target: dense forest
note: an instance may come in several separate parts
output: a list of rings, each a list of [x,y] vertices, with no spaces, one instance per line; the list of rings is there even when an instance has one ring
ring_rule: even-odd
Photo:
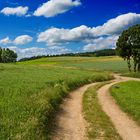
[[[7,63],[16,62],[17,56],[17,54],[13,51],[7,48],[1,48],[0,46],[0,63]]]
[[[96,56],[94,57],[105,56],[115,56],[116,54],[115,50],[113,49],[104,49],[106,50],[101,50],[93,52],[89,52],[79,53],[69,53],[65,54],[53,55],[49,55],[35,56],[27,58],[23,58],[19,60],[20,62],[24,61],[33,60],[41,58],[50,57],[54,57],[69,56],[74,56],[74,57],[78,56],[87,57],[91,57]]]

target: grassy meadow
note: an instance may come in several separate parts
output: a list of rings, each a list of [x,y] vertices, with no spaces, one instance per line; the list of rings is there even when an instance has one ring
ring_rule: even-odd
[[[40,139],[42,140],[48,138],[50,120],[54,112],[55,112],[63,98],[66,96],[69,91],[73,90],[78,87],[87,83],[98,81],[102,81],[107,80],[111,78],[108,73],[100,73],[96,71],[85,70],[77,69],[65,69],[61,67],[43,66],[35,65],[33,61],[33,63],[29,65],[21,64],[22,63],[14,64],[0,64],[0,97],[1,95],[0,102],[0,139],[3,140],[7,139],[16,140],[20,140],[20,139],[24,140],[31,139],[31,140]]]
[[[128,113],[129,117],[130,115],[140,126],[140,82],[138,81],[127,81],[129,82],[120,83],[113,86],[111,90],[111,93],[114,98],[124,112]]]
[[[122,72],[126,72],[127,70],[127,66],[126,62],[124,62],[121,58],[112,56],[108,56],[110,57],[56,57],[42,58],[37,60],[33,60],[29,61],[21,62],[18,64],[27,65],[31,65],[48,66],[54,66],[68,68],[75,68],[92,70],[105,71]]]
[[[45,140],[48,138],[50,129],[51,119],[54,118],[53,116],[62,100],[70,91],[76,88],[85,84],[93,82],[100,81],[108,80],[112,78],[110,75],[113,72],[120,72],[127,75],[127,67],[126,63],[121,58],[117,57],[51,57],[48,58],[43,58],[35,60],[28,61],[22,62],[18,62],[14,64],[0,64],[0,140],[10,139],[11,140],[39,140],[37,139]],[[112,132],[117,136],[111,126],[107,131]],[[88,95],[91,96],[96,96],[94,95]],[[104,118],[108,121],[106,117]]]

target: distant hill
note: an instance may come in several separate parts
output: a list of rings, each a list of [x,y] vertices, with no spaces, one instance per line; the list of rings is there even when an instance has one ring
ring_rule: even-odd
[[[18,61],[20,62],[25,61],[38,59],[48,57],[56,57],[69,56],[78,57],[76,56],[89,57],[93,57],[108,56],[115,56],[116,54],[115,50],[113,49],[103,49],[105,50],[100,50],[92,52],[77,53],[70,53],[55,55],[49,55],[35,56],[27,58],[23,58]]]

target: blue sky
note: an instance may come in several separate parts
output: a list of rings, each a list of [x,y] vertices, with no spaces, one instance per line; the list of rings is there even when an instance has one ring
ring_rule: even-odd
[[[0,0],[0,46],[10,48],[18,53],[19,58],[25,57],[29,57],[34,55],[51,54],[73,52],[77,52],[92,51],[107,48],[115,48],[115,44],[121,32],[126,29],[130,26],[140,23],[140,4],[139,0],[106,0],[108,1],[100,0],[37,0],[21,0],[23,1],[15,0]]]

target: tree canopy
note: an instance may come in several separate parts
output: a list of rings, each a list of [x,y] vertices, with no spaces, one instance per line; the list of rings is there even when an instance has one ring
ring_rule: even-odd
[[[136,25],[131,27],[127,30],[123,31],[118,40],[116,44],[117,48],[116,49],[117,54],[123,58],[125,61],[126,59],[128,66],[130,72],[132,67],[131,62],[133,62],[134,70],[134,72],[139,71],[140,73],[140,25]]]
[[[5,49],[4,47],[3,50],[0,46],[0,63],[5,63],[16,62],[17,56],[17,54],[13,51],[7,48]]]

